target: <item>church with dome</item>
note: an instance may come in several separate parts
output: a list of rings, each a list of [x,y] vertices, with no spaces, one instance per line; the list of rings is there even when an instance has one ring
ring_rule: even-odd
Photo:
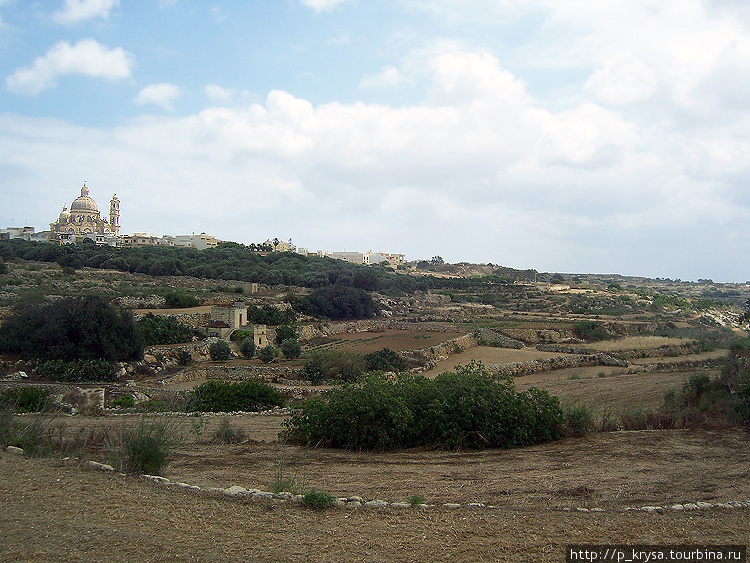
[[[112,198],[110,204],[109,219],[101,218],[96,202],[89,196],[89,189],[85,183],[81,189],[81,195],[71,202],[70,210],[64,207],[56,222],[50,224],[50,238],[57,241],[61,244],[72,243],[86,239],[99,244],[105,243],[106,239],[117,236],[120,228],[119,221],[120,203],[115,194]]]

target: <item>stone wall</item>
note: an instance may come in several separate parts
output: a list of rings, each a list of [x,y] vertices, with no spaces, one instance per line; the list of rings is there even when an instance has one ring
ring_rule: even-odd
[[[613,358],[605,354],[589,354],[587,355],[571,355],[520,362],[490,365],[486,366],[488,372],[492,375],[508,375],[515,377],[562,369],[595,366],[599,365],[604,366],[612,366],[627,367],[628,363],[624,361]]]

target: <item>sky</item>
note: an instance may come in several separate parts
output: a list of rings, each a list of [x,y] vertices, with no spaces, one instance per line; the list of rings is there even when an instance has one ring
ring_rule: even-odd
[[[104,217],[114,192],[121,201],[120,231],[175,235],[205,232],[224,240],[251,243],[278,237],[310,250],[394,252],[413,260],[440,255],[447,262],[475,262],[566,273],[608,273],[689,280],[750,281],[750,4],[745,0],[187,0],[0,0],[0,227],[29,225],[45,231],[86,182]]]

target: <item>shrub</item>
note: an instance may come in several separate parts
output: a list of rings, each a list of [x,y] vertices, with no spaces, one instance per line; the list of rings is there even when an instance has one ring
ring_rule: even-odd
[[[609,339],[610,335],[601,327],[601,324],[595,321],[582,320],[576,323],[573,327],[573,333],[579,338],[586,341],[596,341]]]
[[[226,341],[222,340],[218,340],[209,345],[209,355],[212,361],[224,361],[228,360],[231,355],[231,350],[229,345]]]
[[[407,498],[407,503],[411,505],[412,506],[416,506],[422,504],[424,504],[425,500],[421,495],[417,494],[414,494]]]
[[[295,359],[301,357],[301,346],[297,340],[293,338],[288,338],[282,342],[280,347],[283,354],[286,359]]]
[[[596,432],[596,424],[592,410],[587,405],[575,405],[573,406],[568,406],[565,411],[566,429],[566,435],[574,437],[580,437]]]
[[[10,388],[0,392],[0,409],[8,409],[12,411],[26,413],[44,411],[50,404],[49,390],[43,387],[29,386],[23,386]]]
[[[378,375],[371,375],[354,384],[347,384],[329,393],[328,402],[318,399],[307,400],[286,424],[291,436],[308,442],[356,450],[383,450],[421,446],[441,446],[455,449],[493,447],[508,448],[559,439],[564,431],[564,415],[556,397],[551,397],[547,392],[532,388],[522,393],[516,393],[511,378],[497,381],[488,376],[481,364],[473,363],[454,372],[443,373],[433,380],[420,376],[404,376],[394,380]]]
[[[245,434],[244,430],[235,427],[230,424],[230,420],[227,418],[223,418],[220,422],[218,427],[213,436],[213,442],[220,444],[230,444],[242,442],[245,438]]]
[[[131,408],[135,407],[135,400],[133,396],[129,394],[120,397],[116,399],[111,402],[111,406],[114,408]]]
[[[325,380],[335,380],[347,382],[353,381],[366,372],[366,363],[363,355],[353,352],[326,350],[316,350],[311,353],[302,371],[303,377],[315,384]]]
[[[182,366],[186,366],[191,364],[193,359],[191,353],[186,350],[178,350],[177,355],[177,359],[178,365]]]
[[[165,294],[165,308],[171,309],[176,308],[189,308],[198,306],[200,303],[196,297],[182,292],[173,291]]]
[[[127,361],[140,359],[143,354],[143,343],[131,313],[117,309],[98,296],[70,297],[44,303],[18,305],[3,323],[0,332],[0,351],[18,354],[24,359],[55,360],[90,360]]]
[[[276,328],[274,342],[279,347],[283,341],[289,339],[297,339],[297,332],[295,327],[290,325],[281,325]]]
[[[67,382],[113,382],[117,381],[117,374],[112,363],[105,360],[77,360],[68,362],[61,360],[55,360],[41,363],[37,369],[38,374],[43,378],[54,381]]]
[[[335,502],[335,498],[328,493],[311,488],[303,496],[303,502],[309,506],[316,509],[325,509],[334,506]]]
[[[255,355],[256,347],[252,336],[251,336],[244,339],[240,345],[240,353],[246,358],[251,358]]]
[[[284,468],[284,460],[282,458],[277,467],[273,480],[270,485],[270,491],[276,494],[283,492],[288,492],[295,495],[304,493],[304,479],[298,481],[297,473],[290,477],[285,475]]]
[[[192,410],[207,412],[256,411],[284,405],[284,397],[278,390],[267,383],[260,381],[253,381],[231,382],[211,380],[195,387],[193,394]]]
[[[188,342],[192,339],[190,329],[184,325],[175,318],[170,316],[157,316],[152,313],[148,313],[141,318],[137,322],[138,329],[146,346],[165,344],[174,344]]]
[[[381,350],[365,354],[364,358],[366,371],[394,371],[396,372],[403,371],[407,366],[406,360],[397,353],[386,347]]]
[[[169,454],[173,445],[179,440],[179,427],[175,421],[162,416],[143,416],[134,428],[123,425],[115,439],[110,441],[108,445],[115,465],[119,470],[127,473],[160,475],[167,463]]]
[[[258,358],[262,361],[268,363],[272,362],[275,358],[275,352],[273,347],[270,344],[260,349],[257,353]]]
[[[338,284],[315,289],[306,297],[294,302],[293,306],[302,313],[318,317],[326,317],[334,319],[360,319],[374,317],[378,311],[378,306],[366,290],[342,284]]]

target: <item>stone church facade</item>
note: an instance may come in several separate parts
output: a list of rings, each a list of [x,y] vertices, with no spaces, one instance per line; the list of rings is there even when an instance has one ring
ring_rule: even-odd
[[[87,239],[100,244],[107,244],[107,238],[118,236],[119,232],[120,201],[115,194],[110,202],[109,220],[101,217],[96,202],[89,196],[89,189],[85,183],[81,189],[81,195],[72,202],[69,210],[64,206],[57,220],[50,224],[50,239],[64,245]]]

